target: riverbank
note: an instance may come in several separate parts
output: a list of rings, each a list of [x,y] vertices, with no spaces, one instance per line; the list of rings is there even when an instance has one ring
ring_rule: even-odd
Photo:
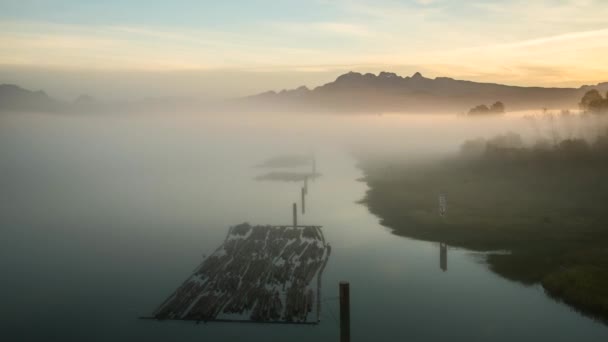
[[[486,259],[490,268],[503,277],[526,284],[541,284],[549,295],[568,304],[584,313],[608,321],[608,212],[604,209],[608,199],[608,184],[602,180],[608,171],[608,165],[602,157],[573,161],[548,155],[540,159],[523,150],[511,150],[506,158],[490,158],[487,154],[479,158],[464,158],[460,156],[438,161],[414,164],[397,158],[383,159],[362,158],[360,163],[369,189],[363,201],[372,213],[379,217],[383,225],[392,229],[395,234],[422,240],[440,242],[477,251],[508,250],[508,254],[490,254]],[[438,194],[444,194],[447,200],[447,214],[443,217],[439,215]]]

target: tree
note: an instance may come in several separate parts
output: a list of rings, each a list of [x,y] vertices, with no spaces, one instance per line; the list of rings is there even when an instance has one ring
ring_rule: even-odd
[[[479,105],[469,110],[469,115],[486,114],[490,112],[490,109],[485,105]]]
[[[505,106],[502,102],[498,101],[497,101],[489,107],[485,104],[479,105],[469,110],[468,114],[471,115],[478,115],[497,114],[501,114],[505,112]]]
[[[587,91],[582,98],[580,103],[580,107],[584,110],[594,111],[594,107],[595,108],[602,105],[601,104],[604,100],[604,99],[601,95],[596,89],[592,89],[592,90]]]
[[[495,102],[490,108],[490,111],[494,113],[501,114],[505,112],[505,107],[503,103],[499,101]]]

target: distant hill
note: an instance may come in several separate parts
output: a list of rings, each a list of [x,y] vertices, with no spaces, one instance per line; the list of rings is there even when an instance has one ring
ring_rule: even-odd
[[[66,106],[65,104],[50,97],[43,91],[30,91],[22,88],[16,85],[8,84],[0,84],[0,111],[36,111],[53,112],[65,110]]]
[[[408,112],[464,112],[481,103],[503,102],[509,110],[537,109],[544,108],[554,109],[575,108],[585,92],[593,87],[605,93],[608,89],[608,82],[592,86],[585,86],[578,88],[557,88],[523,87],[458,80],[446,77],[426,78],[417,72],[410,77],[402,77],[394,73],[382,72],[377,75],[350,72],[340,76],[334,81],[310,90],[303,86],[293,90],[285,90],[278,92],[271,91],[240,99],[241,105],[253,105],[275,110],[321,110],[355,112],[385,112],[389,111]]]
[[[100,101],[86,94],[81,95],[73,101],[61,101],[50,97],[43,91],[31,91],[12,84],[0,84],[0,112],[49,112],[53,113],[57,112],[75,114],[102,113],[128,112],[139,111],[161,111],[163,112],[177,110],[196,110],[208,108],[208,100],[191,97],[170,97],[148,98],[137,100],[114,102],[106,102]]]

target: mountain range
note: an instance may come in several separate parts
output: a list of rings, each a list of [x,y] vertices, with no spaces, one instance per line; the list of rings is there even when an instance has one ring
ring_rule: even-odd
[[[334,81],[312,89],[303,86],[292,90],[285,90],[278,92],[270,91],[242,99],[243,103],[282,110],[289,109],[342,111],[355,112],[465,112],[479,104],[490,104],[501,100],[509,110],[542,109],[540,108],[557,109],[576,108],[585,92],[591,89],[597,89],[604,94],[608,89],[608,82],[591,86],[587,85],[577,88],[559,88],[525,87],[457,80],[445,77],[427,78],[418,72],[411,76],[404,77],[388,72],[381,72],[377,75],[368,73],[349,72],[340,76]]]
[[[507,111],[545,108],[552,109],[565,109],[576,108],[582,96],[589,90],[596,89],[603,93],[608,92],[608,82],[574,88],[559,88],[525,87],[457,80],[445,77],[427,78],[418,73],[405,77],[389,72],[381,72],[377,75],[368,73],[349,72],[338,77],[333,81],[312,89],[302,86],[292,90],[270,91],[255,95],[219,102],[213,102],[191,98],[167,98],[118,103],[102,103],[85,94],[72,102],[59,101],[50,97],[43,91],[30,91],[15,85],[6,84],[0,85],[0,111],[27,111],[70,112],[124,110],[145,108],[149,109],[170,110],[187,108],[204,111],[229,110],[280,111],[365,112],[371,113],[394,112],[426,113],[431,112],[446,112],[451,113],[466,112],[471,108],[481,104],[489,104],[500,101],[506,105]]]

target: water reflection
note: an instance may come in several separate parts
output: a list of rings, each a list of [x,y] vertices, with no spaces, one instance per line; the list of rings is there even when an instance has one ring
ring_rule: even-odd
[[[440,251],[440,261],[439,266],[440,264],[440,269],[445,272],[448,268],[448,255],[447,244],[443,243],[439,243]]]
[[[306,193],[304,186],[301,190],[301,207],[302,215],[306,214],[305,213],[305,209],[306,199],[305,201]]]

